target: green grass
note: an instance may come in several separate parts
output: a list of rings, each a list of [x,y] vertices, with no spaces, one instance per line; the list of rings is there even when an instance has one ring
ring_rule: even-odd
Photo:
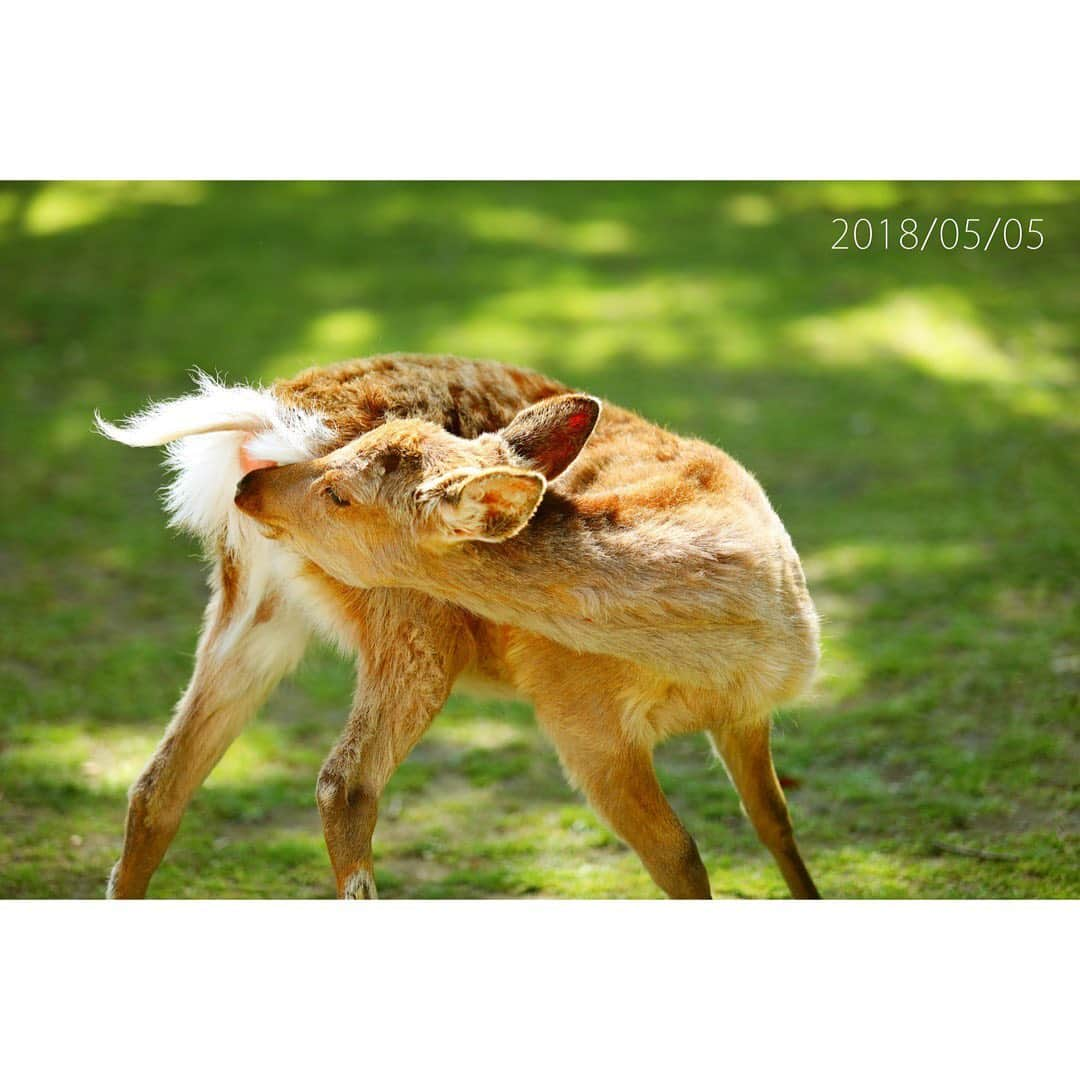
[[[21,185],[0,187],[0,334],[4,511],[0,519],[0,897],[99,896],[121,840],[126,788],[155,744],[188,673],[205,589],[194,546],[166,530],[153,493],[162,481],[157,454],[113,446],[89,433],[93,407],[112,417],[186,388],[186,370],[197,365],[240,379],[269,379],[315,363],[393,349],[464,353],[539,368],[727,448],[759,476],[795,539],[824,619],[825,662],[815,694],[779,717],[775,745],[804,851],[824,893],[841,897],[1080,897],[1077,833],[1078,633],[1080,186],[1060,184],[506,185],[185,185]],[[526,706],[455,698],[391,783],[376,836],[377,875],[383,896],[657,896],[641,867],[567,787]],[[153,896],[330,896],[331,881],[313,799],[314,777],[342,722],[350,696],[350,666],[318,651],[238,741],[196,799],[150,891]],[[664,786],[698,840],[718,895],[780,897],[786,892],[702,740],[671,741],[657,753]],[[1040,252],[833,252],[834,215],[1043,217],[1047,242]]]

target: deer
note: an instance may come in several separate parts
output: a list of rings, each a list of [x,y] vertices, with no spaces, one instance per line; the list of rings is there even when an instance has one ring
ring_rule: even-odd
[[[710,443],[674,434],[632,412],[532,371],[458,357],[391,354],[311,369],[266,388],[229,386],[200,373],[196,393],[152,405],[117,426],[94,414],[99,432],[129,446],[165,446],[173,478],[165,497],[172,524],[201,538],[210,564],[210,594],[190,681],[153,756],[130,789],[122,852],[109,877],[107,897],[142,898],[196,790],[278,682],[298,665],[314,633],[357,659],[357,686],[344,728],[317,775],[316,800],[339,899],[376,899],[373,840],[381,796],[392,775],[432,724],[455,684],[508,691],[529,701],[570,782],[638,858],[659,889],[671,898],[711,899],[710,881],[695,841],[664,796],[653,766],[653,748],[668,737],[704,731],[732,781],[747,816],[796,899],[820,897],[798,848],[770,749],[773,712],[810,685],[820,656],[818,620],[794,545],[759,483],[734,459]]]

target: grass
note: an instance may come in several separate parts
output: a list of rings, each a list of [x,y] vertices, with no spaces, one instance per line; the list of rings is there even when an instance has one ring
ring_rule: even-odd
[[[72,183],[0,186],[0,340],[5,509],[0,522],[0,897],[99,896],[121,840],[126,788],[155,744],[188,673],[205,589],[195,548],[166,530],[153,494],[161,479],[156,453],[128,451],[90,435],[91,409],[113,416],[185,389],[190,366],[264,381],[316,363],[392,349],[464,353],[539,368],[727,448],[759,476],[797,543],[824,620],[825,658],[816,693],[777,719],[776,753],[806,855],[824,893],[836,897],[1080,897],[1077,836],[1078,572],[1080,186],[1064,184],[498,185],[245,185]],[[383,896],[657,896],[642,868],[566,785],[526,706],[456,697],[391,783],[376,836],[377,875]],[[318,765],[335,739],[350,697],[350,665],[318,650],[234,745],[195,801],[151,889],[152,896],[330,896],[332,886],[312,794]],[[717,895],[779,898],[786,891],[702,741],[669,742],[657,754],[664,786],[700,844]],[[832,251],[835,215],[1045,218],[1041,251]]]

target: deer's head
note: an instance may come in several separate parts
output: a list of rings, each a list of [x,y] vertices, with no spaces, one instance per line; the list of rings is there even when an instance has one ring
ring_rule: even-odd
[[[467,542],[500,543],[514,536],[526,526],[543,497],[547,485],[578,457],[598,421],[600,402],[586,395],[569,394],[547,399],[523,410],[503,430],[467,441],[425,420],[393,419],[318,460],[251,471],[237,485],[235,506],[261,524],[265,533],[308,558],[339,579],[352,584],[388,584],[394,566],[419,549],[439,554]]]

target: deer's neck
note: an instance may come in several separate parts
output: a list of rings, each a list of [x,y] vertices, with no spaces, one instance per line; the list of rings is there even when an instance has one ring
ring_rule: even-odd
[[[587,544],[565,537],[555,546],[548,537],[523,535],[501,544],[469,543],[436,553],[424,553],[418,558],[413,586],[464,607],[486,618],[542,629],[552,618],[559,621],[590,618],[591,596],[611,585],[602,555]]]

